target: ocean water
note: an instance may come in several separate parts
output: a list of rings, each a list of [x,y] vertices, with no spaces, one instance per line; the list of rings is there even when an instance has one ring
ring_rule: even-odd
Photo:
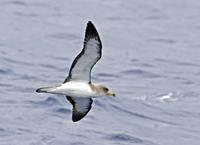
[[[200,0],[139,0],[129,0],[125,1],[119,0],[112,1],[100,0],[87,1],[75,0],[61,0],[57,1],[49,0],[0,0],[0,103],[0,145],[199,145],[200,135],[200,23]],[[97,28],[103,44],[103,56],[92,71],[93,82],[103,83],[116,93],[117,98],[107,97],[94,99],[93,107],[86,117],[77,123],[71,121],[71,106],[64,96],[45,94],[38,94],[34,91],[39,87],[60,84],[67,76],[69,68],[74,58],[81,50],[86,25],[89,20],[93,22]]]

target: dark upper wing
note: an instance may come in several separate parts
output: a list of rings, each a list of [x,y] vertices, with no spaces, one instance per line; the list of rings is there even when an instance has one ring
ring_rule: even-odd
[[[64,82],[64,83],[71,80],[76,80],[76,79],[85,81],[90,82],[91,80],[91,70],[96,63],[101,57],[102,44],[100,38],[96,29],[93,24],[89,21],[87,25],[85,34],[84,45],[82,50],[79,54],[74,60],[71,66],[68,77],[67,78]]]
[[[75,122],[80,120],[86,116],[89,111],[90,111],[93,100],[90,98],[78,98],[66,96],[70,103],[72,104],[73,108],[72,120]]]

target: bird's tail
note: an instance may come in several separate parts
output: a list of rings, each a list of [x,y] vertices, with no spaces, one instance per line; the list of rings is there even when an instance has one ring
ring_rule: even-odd
[[[35,91],[38,93],[50,93],[56,88],[54,87],[41,87],[43,88],[39,88]]]

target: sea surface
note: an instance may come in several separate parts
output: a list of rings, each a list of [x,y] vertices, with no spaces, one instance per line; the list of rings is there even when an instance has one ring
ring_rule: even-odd
[[[200,0],[195,0],[115,0],[111,1],[103,0],[84,1],[80,0],[0,0],[0,145],[200,145]],[[86,117],[80,121],[75,123],[71,119],[71,105],[64,96],[48,94],[39,94],[34,91],[40,87],[59,84],[66,78],[72,61],[82,48],[85,28],[88,21],[92,21],[97,28],[103,44],[103,57],[92,70],[92,81],[104,84],[116,93],[117,97],[104,97],[94,99],[93,107]]]

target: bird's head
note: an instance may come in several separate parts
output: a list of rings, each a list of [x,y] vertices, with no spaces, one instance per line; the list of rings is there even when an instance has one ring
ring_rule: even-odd
[[[96,88],[98,88],[98,91],[101,95],[106,96],[111,96],[115,97],[116,96],[115,93],[114,93],[107,88],[107,87],[103,85],[100,85]]]

